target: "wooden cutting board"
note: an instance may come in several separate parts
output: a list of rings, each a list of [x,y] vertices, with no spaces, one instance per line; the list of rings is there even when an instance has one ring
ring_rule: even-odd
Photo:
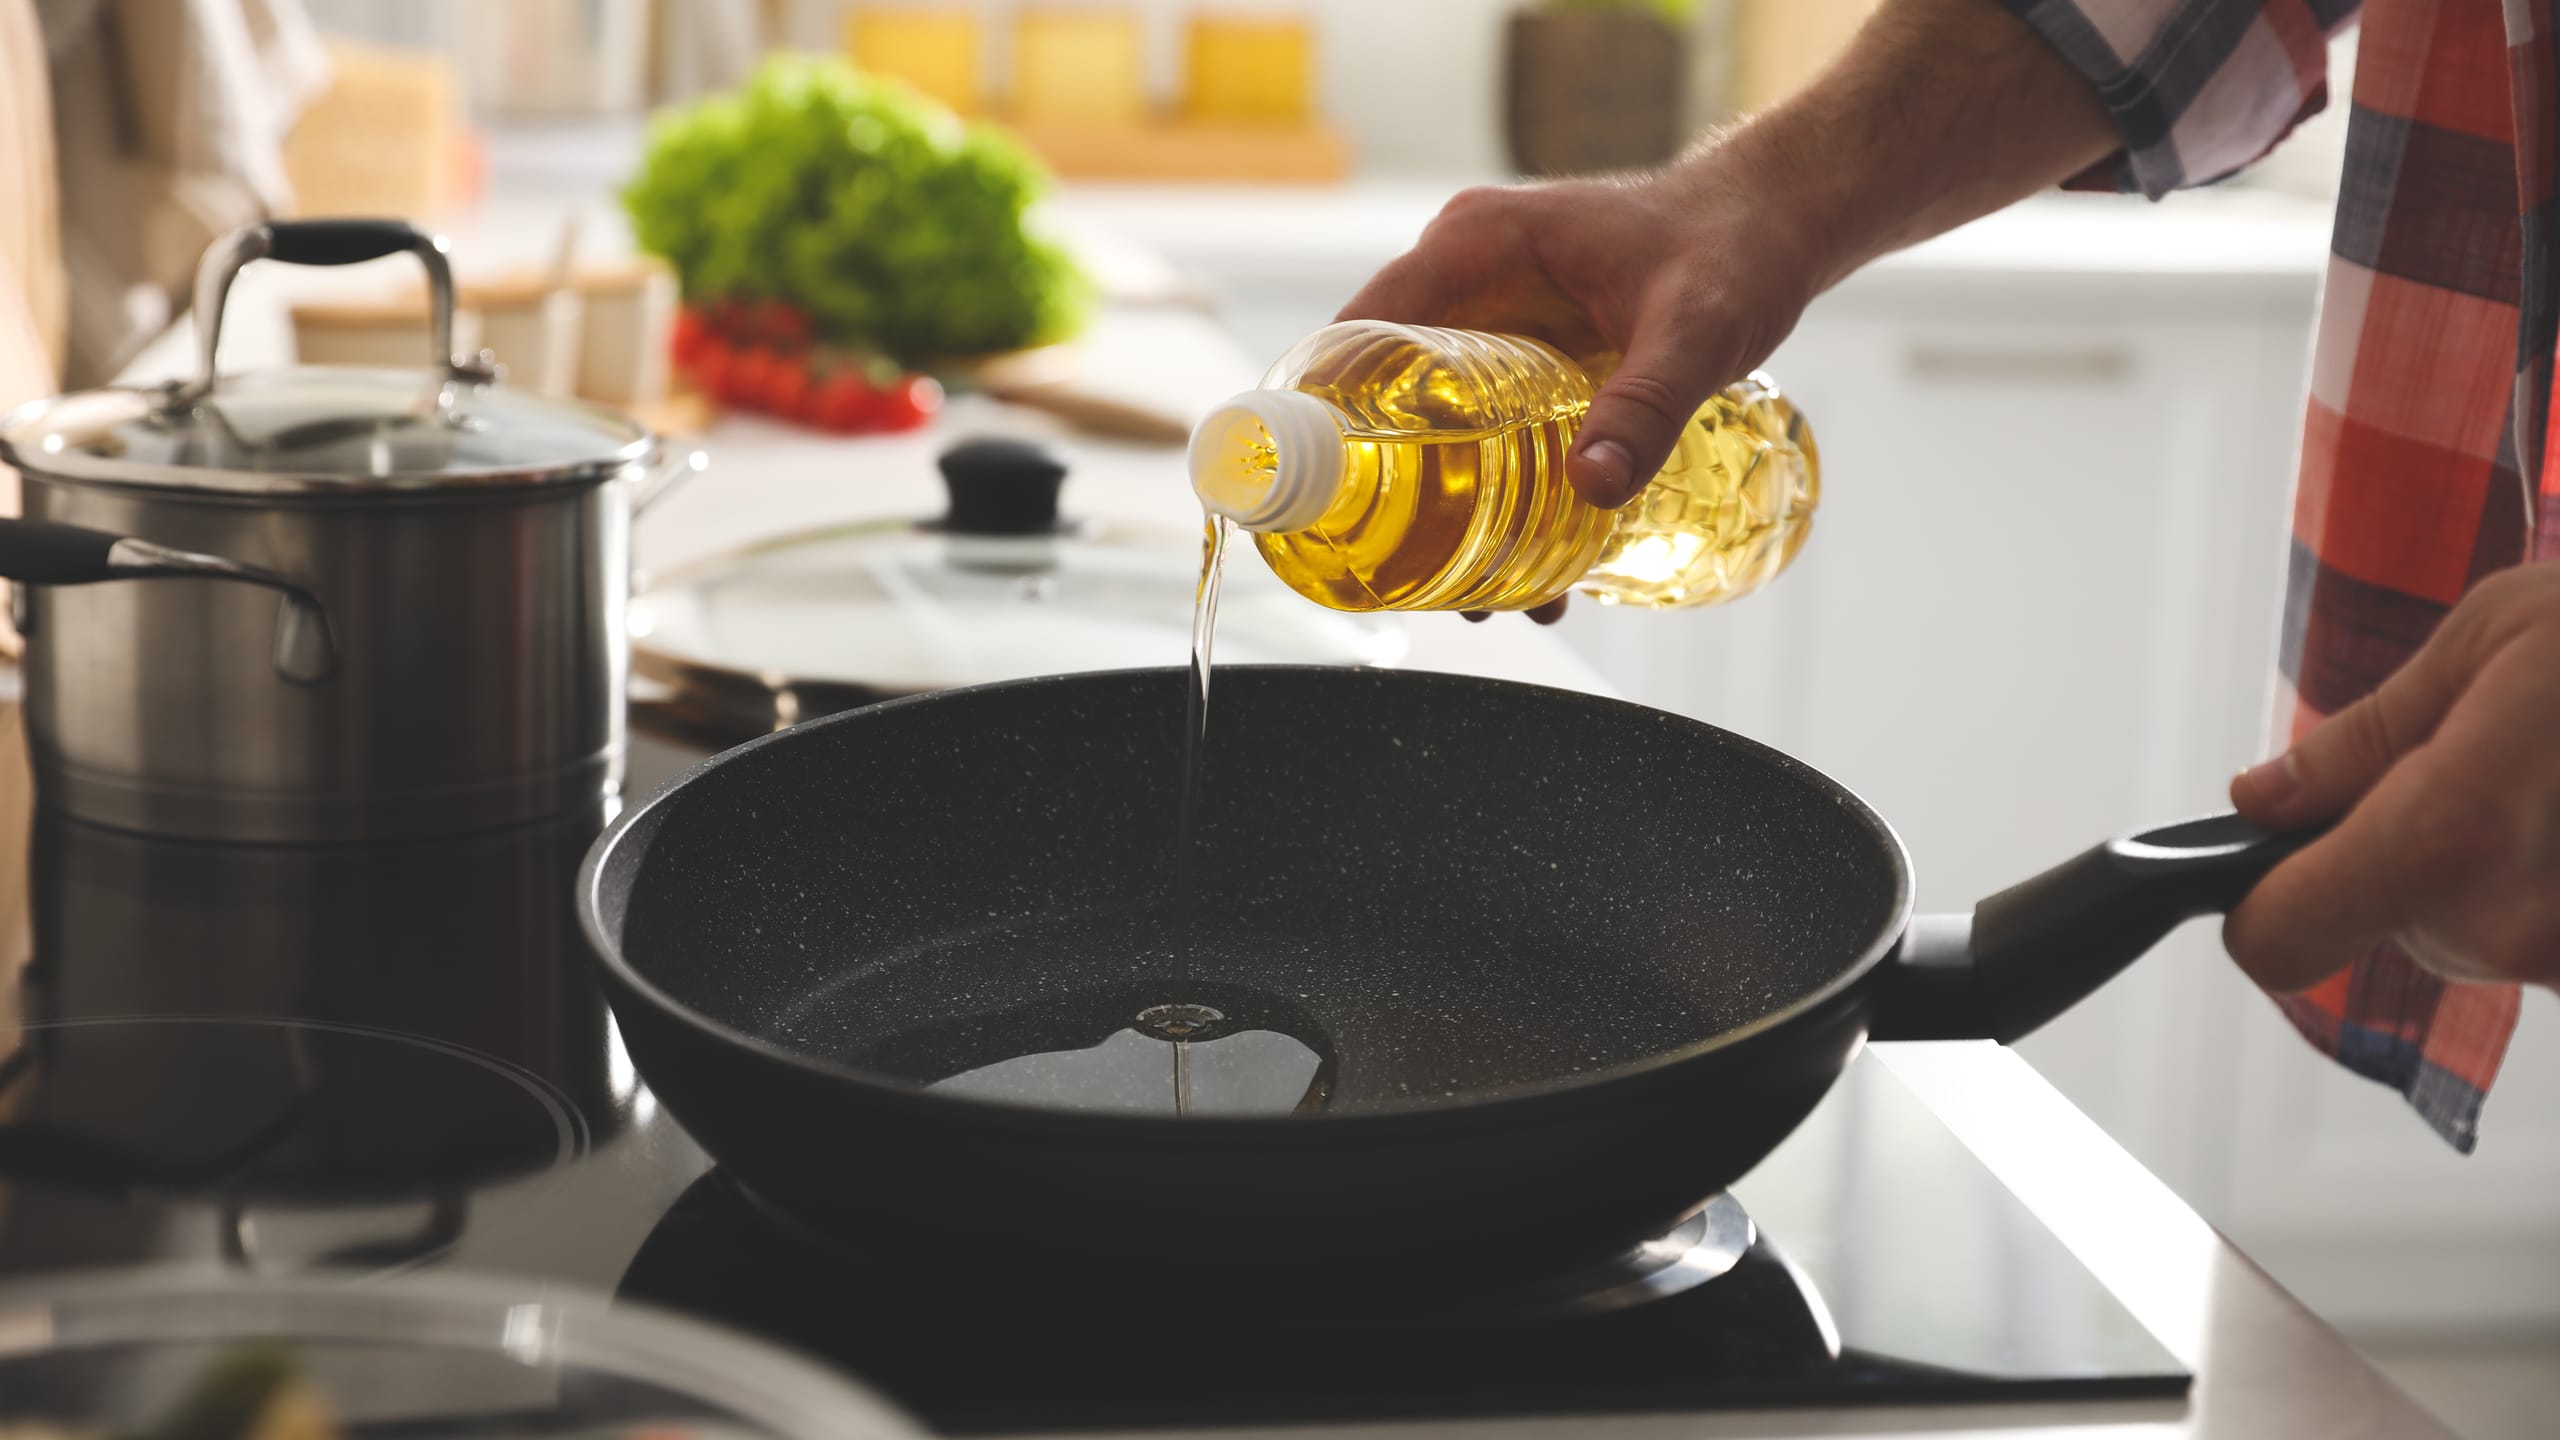
[[[1204,407],[1196,394],[1170,393],[1128,369],[1114,370],[1092,344],[1070,343],[969,361],[955,367],[955,377],[997,399],[1047,413],[1086,433],[1140,443],[1175,446],[1184,444]]]
[[[1049,414],[1080,432],[1104,438],[1171,447],[1186,444],[1196,417],[1192,407],[1143,393],[1116,393],[1107,385],[1096,385],[1089,376],[1084,355],[1070,345],[934,366],[947,379],[1002,401]],[[700,436],[716,423],[723,408],[714,398],[681,385],[659,403],[623,408],[659,436]]]
[[[955,377],[1002,401],[1051,414],[1091,436],[1181,447],[1208,408],[1252,383],[1252,370],[1230,354],[1200,354],[1203,324],[1197,314],[1167,306],[1164,310],[1110,310],[1079,340],[955,365]]]
[[[1127,124],[1081,124],[1042,120],[1015,120],[1010,127],[1058,174],[1071,178],[1147,181],[1185,180],[1230,183],[1334,183],[1350,174],[1352,155],[1347,138],[1324,124],[1258,125],[1167,120]]]

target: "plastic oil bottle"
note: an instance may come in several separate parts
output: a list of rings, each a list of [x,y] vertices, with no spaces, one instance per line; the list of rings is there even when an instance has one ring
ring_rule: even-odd
[[[1272,570],[1298,593],[1339,610],[1528,610],[1577,589],[1606,603],[1661,608],[1717,604],[1756,591],[1786,567],[1808,537],[1819,494],[1818,455],[1808,423],[1768,377],[1756,374],[1712,397],[1687,425],[1669,461],[1635,503],[1615,512],[1589,505],[1566,480],[1565,458],[1600,378],[1540,341],[1511,336],[1356,320],[1322,328],[1289,350],[1256,388],[1223,404],[1194,431],[1189,456],[1193,486],[1206,510],[1247,530]]]

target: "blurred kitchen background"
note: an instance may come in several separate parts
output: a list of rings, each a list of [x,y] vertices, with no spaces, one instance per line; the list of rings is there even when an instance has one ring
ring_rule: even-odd
[[[64,207],[58,309],[33,303],[71,385],[184,368],[186,279],[205,239],[255,212],[407,215],[451,234],[472,330],[517,381],[624,405],[706,442],[714,470],[644,519],[640,563],[659,569],[769,536],[795,494],[792,522],[934,509],[933,455],[963,434],[1037,435],[1070,454],[1069,507],[1179,525],[1189,516],[1176,442],[1189,418],[1318,324],[1464,184],[1656,163],[1702,130],[1802,85],[1862,17],[1865,0],[1074,0],[191,0],[42,3]],[[2166,203],[2056,194],[1879,265],[1820,301],[1770,364],[1818,428],[1828,499],[1804,559],[1767,592],[1728,609],[1654,616],[1579,605],[1557,632],[1419,617],[1446,646],[1563,648],[1546,668],[1776,743],[1843,777],[1904,829],[1928,908],[1956,908],[2110,832],[2219,806],[2225,776],[2260,753],[2298,407],[2341,147],[2337,107],[2244,180]],[[2318,1061],[2240,980],[2201,925],[2022,1048],[2051,1079],[2250,1254],[2474,1434],[2545,1433],[2560,1392],[2560,1010],[2536,992],[2472,1158],[2452,1155],[2389,1094]],[[1052,177],[1014,233],[1005,202],[954,209],[947,176],[874,195],[864,254],[878,285],[792,300],[861,383],[825,404],[826,370],[777,378],[746,355],[788,344],[800,319],[675,306],[707,289],[773,294],[843,265],[789,237],[795,201],[752,172],[768,152],[683,111],[639,187],[652,113],[737,90],[777,52],[846,59],[1014,136]],[[226,353],[405,358],[423,345],[412,278],[393,265],[259,274],[272,320],[235,319]],[[856,332],[928,283],[957,295],[893,345]],[[971,175],[1016,176],[1009,144]],[[1006,234],[968,271],[992,214]]]

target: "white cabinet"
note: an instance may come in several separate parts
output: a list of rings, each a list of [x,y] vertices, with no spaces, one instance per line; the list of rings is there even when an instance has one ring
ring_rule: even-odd
[[[1568,620],[1568,634],[1637,698],[1743,729],[1838,775],[1896,824],[1915,859],[1922,907],[1953,910],[2118,831],[2221,807],[2223,779],[2258,752],[2280,591],[2291,454],[2311,298],[2306,284],[2196,301],[2144,284],[2092,284],[2020,297],[1997,275],[1856,282],[1822,302],[1770,365],[1811,414],[1824,457],[1825,507],[1797,569],[1767,592],[1723,610],[1662,617],[1591,609]],[[2193,1194],[2217,1179],[2194,1120],[2213,1067],[2200,1056],[2195,974],[2220,963],[2211,933],[2198,927],[2024,1046],[2028,1057],[2172,1184]]]
[[[1625,695],[1765,739],[1841,777],[1897,825],[1915,858],[1923,907],[1954,910],[2113,833],[2224,806],[2225,777],[2262,750],[2287,537],[2290,484],[2325,222],[2315,210],[2227,194],[2143,205],[2037,201],[1856,278],[1819,303],[1769,366],[1810,413],[1824,457],[1825,505],[1799,565],[1767,592],[1725,609],[1664,615],[1577,604],[1560,633]],[[2391,1093],[2331,1068],[2231,971],[2210,926],[2193,926],[2020,1049],[2077,1103],[2284,1282],[2338,1320],[2367,1323],[2560,1321],[2560,1006],[2538,994],[2473,1158],[2452,1156]],[[1129,231],[1208,283],[1246,346],[1267,354],[1314,326],[1429,218],[1435,195],[1375,190],[1183,211],[1165,198],[1070,204],[1083,224],[1140,217]]]

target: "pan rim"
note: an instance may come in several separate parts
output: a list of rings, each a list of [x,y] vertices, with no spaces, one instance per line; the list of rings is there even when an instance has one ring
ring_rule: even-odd
[[[1463,1096],[1385,1102],[1356,1111],[1298,1115],[1187,1117],[1064,1109],[930,1091],[784,1046],[698,1011],[641,973],[603,929],[600,887],[604,873],[627,836],[702,776],[801,730],[831,726],[941,699],[1146,677],[1180,677],[1185,666],[1139,667],[1022,678],[902,696],[814,719],[743,742],[694,764],[616,819],[594,841],[578,869],[576,895],[579,926],[598,963],[615,983],[633,992],[658,1012],[711,1040],[810,1076],[853,1086],[890,1104],[914,1104],[956,1123],[1031,1124],[1051,1133],[1068,1126],[1099,1140],[1115,1135],[1154,1140],[1175,1128],[1192,1137],[1241,1132],[1263,1137],[1327,1135],[1338,1141],[1343,1131],[1506,1114],[1659,1075],[1745,1044],[1840,1002],[1901,946],[1916,907],[1910,856],[1899,834],[1874,806],[1828,773],[1774,747],[1706,722],[1611,696],[1455,672],[1301,664],[1235,665],[1233,670],[1258,674],[1337,674],[1393,683],[1389,677],[1474,689],[1495,689],[1636,712],[1703,730],[1801,774],[1851,808],[1878,837],[1894,867],[1894,895],[1887,920],[1854,959],[1823,984],[1777,1009],[1710,1036],[1597,1070]]]

